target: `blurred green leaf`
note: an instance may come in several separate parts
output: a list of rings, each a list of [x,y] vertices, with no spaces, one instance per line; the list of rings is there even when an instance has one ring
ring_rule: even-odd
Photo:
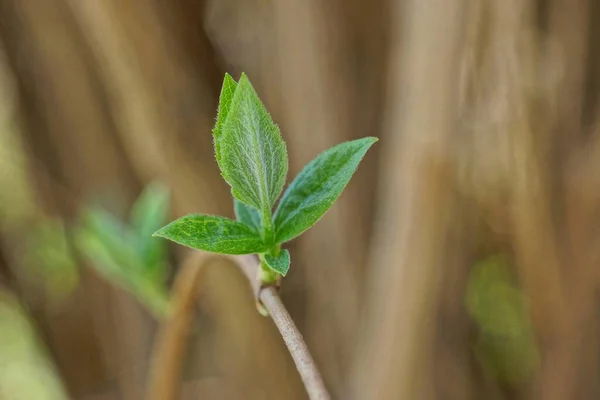
[[[150,236],[158,229],[163,226],[168,214],[170,202],[169,190],[161,184],[157,183],[152,183],[144,190],[133,205],[131,215],[131,226],[138,235],[142,237]]]
[[[82,215],[80,225],[76,231],[75,242],[80,251],[99,274],[114,284],[132,293],[156,315],[161,318],[169,310],[169,299],[164,280],[166,269],[166,246],[164,242],[152,237],[152,233],[165,222],[169,203],[169,194],[165,188],[157,184],[147,186],[132,208],[131,215],[131,225],[127,225],[100,207],[89,207]]]
[[[76,287],[79,282],[78,268],[66,236],[66,232],[60,219],[38,219],[31,228],[26,240],[26,262],[29,272],[35,273],[38,281],[42,282],[48,295],[53,300],[60,300],[71,293]]]
[[[499,254],[487,258],[476,265],[470,273],[467,289],[466,303],[468,311],[479,329],[479,334],[475,350],[477,357],[487,371],[501,381],[514,385],[520,384],[530,378],[535,372],[539,364],[539,356],[538,349],[528,312],[526,299],[517,286],[512,275],[510,260],[505,255]]]
[[[131,271],[127,274],[127,269],[128,265],[124,268],[115,258],[109,246],[103,241],[91,230],[80,229],[75,236],[75,243],[80,251],[91,265],[95,268],[98,273],[114,284],[129,288],[132,281],[135,280]]]
[[[116,264],[124,267],[127,266],[132,274],[139,274],[144,268],[139,259],[136,253],[137,242],[136,237],[129,227],[108,212],[98,207],[90,207],[83,215],[82,222],[82,229],[90,235],[95,237],[100,243]]]
[[[502,337],[490,335],[480,335],[477,339],[475,346],[475,354],[476,358],[482,365],[485,371],[495,379],[515,387],[526,382],[533,377],[539,367],[539,356],[538,349],[534,340],[533,333],[514,336],[508,339]]]
[[[152,236],[155,231],[165,224],[169,210],[170,202],[170,198],[168,189],[159,183],[154,183],[147,186],[133,206],[131,214],[131,225],[136,236],[138,249],[144,268],[149,275],[155,275],[157,279],[163,278],[165,273],[166,247],[166,242]]]
[[[77,233],[75,241],[78,247],[98,273],[114,285],[132,293],[158,317],[161,318],[167,314],[169,307],[169,300],[167,291],[162,282],[158,281],[152,277],[139,273],[142,269],[134,258],[130,258],[131,264],[124,264],[116,260],[114,251],[93,231],[82,229]]]

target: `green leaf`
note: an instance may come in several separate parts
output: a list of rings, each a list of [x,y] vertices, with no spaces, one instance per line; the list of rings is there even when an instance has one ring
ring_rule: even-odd
[[[202,215],[197,214],[183,217],[158,230],[154,235],[168,239],[180,244],[193,248],[221,254],[248,254],[265,252],[266,247],[258,233],[248,226],[242,223],[218,216]]]
[[[222,133],[222,129],[229,112],[232,100],[237,87],[237,84],[233,78],[226,72],[221,90],[216,123],[213,132],[215,151],[217,160],[221,160],[219,143]]]
[[[275,231],[275,243],[282,243],[293,239],[315,224],[328,210],[338,198],[356,170],[360,162],[368,150],[378,139],[373,137],[364,138],[339,144],[322,153],[308,164],[304,168],[289,186],[283,196],[274,217]]]
[[[76,232],[75,241],[76,246],[89,262],[90,264],[98,273],[114,283],[123,286],[129,286],[134,279],[135,272],[123,266],[116,261],[111,250],[91,229],[81,228]]]
[[[75,237],[75,242],[78,248],[86,257],[97,272],[111,283],[130,292],[135,296],[158,317],[162,317],[168,312],[169,304],[168,294],[162,282],[156,280],[149,276],[140,274],[140,268],[134,264],[123,265],[115,259],[115,254],[95,233],[88,229],[80,228]],[[134,258],[131,262],[136,262]]]
[[[131,213],[131,224],[134,230],[141,236],[146,236],[150,237],[157,229],[164,225],[169,209],[169,189],[158,183],[151,183],[144,190],[133,205]]]
[[[286,148],[277,126],[273,121],[252,86],[246,75],[242,74],[230,104],[225,106],[226,114],[224,121],[217,129],[215,142],[216,146],[217,160],[223,176],[231,187],[233,195],[244,203],[258,209],[262,216],[270,215],[271,209],[279,196],[284,186],[288,168],[288,161]]]
[[[82,229],[90,235],[95,237],[114,261],[121,268],[127,268],[140,270],[144,267],[139,263],[136,251],[136,238],[128,228],[119,220],[114,216],[101,208],[95,207],[91,207],[86,210],[82,220],[83,224]]]
[[[101,275],[114,284],[132,293],[158,317],[163,317],[169,308],[167,291],[164,285],[165,260],[164,253],[160,253],[165,243],[145,232],[165,216],[159,218],[160,214],[165,211],[167,201],[164,189],[153,186],[145,191],[132,210],[133,228],[124,224],[113,215],[98,207],[87,208],[82,217],[82,224],[75,231],[75,244],[80,251],[89,261],[91,266]],[[140,246],[146,242],[146,248]]]
[[[256,232],[260,232],[261,227],[261,223],[260,216],[257,210],[250,206],[249,206],[234,198],[234,209],[237,220],[253,228]]]
[[[272,256],[268,254],[264,254],[264,259],[267,264],[271,269],[284,276],[286,275],[289,269],[290,265],[290,255],[288,250],[281,250],[278,256]]]
[[[62,221],[57,218],[42,218],[35,221],[30,228],[25,238],[24,267],[30,272],[36,275],[36,281],[40,281],[47,291],[50,300],[62,300],[75,289],[79,282],[79,271],[65,227]]]
[[[129,284],[142,276],[145,266],[141,263],[135,247],[135,238],[124,224],[111,214],[100,208],[89,208],[83,216],[82,224],[76,231],[75,242],[78,248],[98,272],[112,281],[124,284]]]
[[[131,224],[137,240],[138,253],[145,268],[150,275],[155,275],[158,279],[164,275],[165,260],[167,251],[166,242],[151,236],[155,231],[165,224],[170,202],[168,189],[159,183],[153,183],[148,185],[133,206],[131,214]]]
[[[533,326],[528,311],[526,298],[516,283],[510,259],[505,254],[500,253],[488,257],[476,264],[470,272],[465,299],[468,313],[477,327],[477,341],[475,349],[477,360],[481,362],[485,370],[492,374],[494,378],[511,385],[517,385],[529,379],[536,371],[539,366],[539,349],[535,338]]]

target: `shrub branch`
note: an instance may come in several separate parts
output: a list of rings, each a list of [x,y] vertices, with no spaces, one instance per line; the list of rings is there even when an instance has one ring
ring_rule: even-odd
[[[300,333],[280,298],[276,286],[261,287],[256,275],[260,267],[256,256],[236,256],[218,255],[200,252],[184,264],[175,281],[173,292],[173,313],[164,323],[158,335],[154,348],[148,384],[148,399],[173,400],[178,397],[183,361],[191,324],[193,319],[194,305],[199,298],[202,281],[202,273],[210,263],[220,259],[228,259],[235,263],[248,279],[257,298],[257,302],[268,312],[286,344],[311,400],[326,400],[330,398],[320,373]]]

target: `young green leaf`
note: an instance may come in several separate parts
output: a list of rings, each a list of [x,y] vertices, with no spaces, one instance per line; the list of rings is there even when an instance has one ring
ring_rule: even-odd
[[[163,225],[167,216],[169,205],[169,192],[167,188],[158,183],[150,183],[146,188],[134,204],[131,211],[131,225],[136,232],[142,237],[149,236]]]
[[[86,227],[82,227],[77,230],[74,240],[76,246],[97,272],[112,282],[122,285],[130,285],[137,275],[136,268],[131,268],[131,264],[122,265],[119,255],[115,253],[114,249],[99,237],[96,232]]]
[[[229,106],[225,106],[226,117],[217,130],[215,138],[218,165],[224,178],[232,188],[233,195],[244,203],[252,206],[260,211],[261,216],[269,215],[272,207],[283,189],[288,168],[288,161],[286,149],[278,128],[271,118],[245,74],[242,74]]]
[[[37,275],[36,280],[43,284],[49,296],[47,300],[62,300],[77,287],[79,280],[79,274],[77,261],[72,250],[71,242],[67,236],[67,232],[63,222],[57,218],[39,218],[29,228],[24,240],[25,250],[23,254],[24,262],[22,267]]]
[[[164,266],[167,248],[166,247],[166,241],[150,236],[159,228],[164,225],[168,213],[169,205],[169,192],[167,188],[157,183],[152,183],[146,188],[132,207],[131,216],[131,225],[135,234],[136,244],[138,249],[138,253],[142,263],[149,274],[154,274],[158,277],[162,276],[164,272]],[[125,244],[130,247],[134,246],[134,242]]]
[[[290,265],[290,255],[288,250],[281,250],[278,256],[272,256],[268,254],[264,254],[264,259],[268,266],[273,270],[284,276],[286,275],[289,269]]]
[[[339,144],[322,153],[308,164],[302,170],[286,190],[281,200],[274,217],[276,243],[283,243],[296,237],[316,223],[334,203],[348,183],[367,151],[379,139],[372,137],[364,138]]]
[[[153,278],[155,277],[138,273],[141,269],[137,263],[139,259],[131,258],[129,264],[123,264],[120,259],[119,255],[115,253],[113,248],[101,239],[97,233],[87,228],[81,227],[75,236],[75,243],[77,247],[89,261],[96,271],[105,278],[114,284],[132,293],[156,315],[160,317],[165,315],[169,306],[169,302],[167,293],[161,282]]]
[[[476,332],[475,355],[486,371],[493,374],[497,380],[513,385],[529,380],[539,367],[539,351],[527,306],[526,298],[518,286],[513,271],[511,261],[507,255],[500,253],[488,257],[478,262],[470,271],[467,284],[465,301],[468,313],[477,328]]]
[[[217,115],[217,118],[213,132],[215,151],[216,157],[219,163],[220,157],[221,159],[219,141],[222,134],[222,129],[228,115],[233,97],[237,87],[237,84],[234,79],[230,75],[226,73],[224,79],[221,91]]]
[[[260,216],[257,210],[250,206],[249,206],[234,198],[234,209],[237,220],[253,228],[256,232],[260,232],[261,227],[261,223]]]
[[[248,226],[242,223],[218,216],[196,214],[183,217],[171,223],[157,231],[154,236],[162,237],[192,248],[223,254],[248,254],[265,252],[266,248],[260,235]]]
[[[118,266],[139,270],[143,268],[138,261],[136,255],[136,238],[128,228],[128,227],[113,215],[101,208],[97,207],[88,207],[82,216],[82,225],[80,230],[94,237],[102,246]]]

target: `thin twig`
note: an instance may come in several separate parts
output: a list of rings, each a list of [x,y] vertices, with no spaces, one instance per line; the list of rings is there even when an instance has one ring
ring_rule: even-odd
[[[273,320],[279,331],[294,361],[309,396],[310,400],[326,400],[331,399],[324,384],[323,380],[303,338],[281,300],[275,287],[266,287],[260,291],[259,298]]]
[[[325,386],[320,373],[314,361],[302,336],[281,300],[277,290],[274,286],[269,286],[261,288],[256,276],[259,266],[258,261],[255,257],[243,256],[234,256],[233,259],[248,279],[254,292],[257,296],[259,301],[271,317],[280,333],[290,353],[303,382],[310,399],[313,400],[329,400],[330,396]]]
[[[253,290],[273,320],[288,348],[311,400],[328,400],[330,397],[312,357],[301,335],[282,302],[275,287],[260,288],[256,277],[259,266],[258,261],[254,256],[220,256],[195,251],[194,256],[185,263],[175,282],[173,292],[173,312],[161,328],[155,345],[149,379],[147,398],[151,400],[173,400],[178,397],[183,361],[193,315],[194,305],[199,296],[203,272],[210,263],[224,258],[233,261],[247,278]]]
[[[196,253],[184,263],[175,280],[172,291],[172,306],[171,313],[163,323],[158,333],[153,350],[149,373],[146,400],[174,400],[178,398],[183,364],[183,358],[186,352],[187,345],[194,314],[195,304],[200,292],[199,288],[201,284],[206,265],[215,258],[207,257],[208,253]]]

